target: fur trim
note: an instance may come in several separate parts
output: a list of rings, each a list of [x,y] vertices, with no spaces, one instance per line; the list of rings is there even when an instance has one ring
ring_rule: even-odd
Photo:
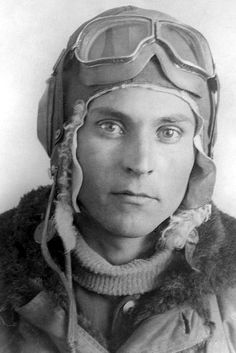
[[[63,202],[58,202],[56,206],[55,214],[55,218],[56,228],[58,232],[58,233],[62,239],[65,246],[66,251],[68,252],[75,248],[76,244],[76,238],[77,232],[74,226],[73,225],[73,216],[72,211],[70,206],[62,203]]]
[[[76,236],[77,232],[75,227],[73,225],[73,214],[74,212],[72,204],[71,177],[72,179],[72,153],[71,149],[74,133],[78,126],[78,125],[83,123],[85,108],[83,101],[78,101],[74,109],[74,114],[71,119],[71,121],[65,128],[65,137],[63,142],[60,147],[59,152],[59,158],[60,174],[58,178],[58,184],[59,192],[57,197],[58,201],[56,205],[55,218],[56,228],[60,237],[62,238],[66,251],[68,252],[75,248],[76,242]]]
[[[170,216],[170,222],[167,228],[166,227],[162,233],[161,242],[166,248],[171,249],[181,249],[185,246],[186,242],[192,242],[194,241],[192,233],[195,227],[199,227],[202,223],[207,221],[209,219],[211,212],[211,204],[206,205],[201,207],[197,209],[189,210],[180,210],[175,213],[171,218]]]
[[[17,208],[6,212],[0,216],[0,241],[1,245],[0,250],[0,307],[18,307],[25,304],[35,296],[42,288],[46,289],[53,298],[56,303],[60,303],[65,308],[67,308],[67,297],[64,289],[57,275],[50,269],[42,256],[40,244],[34,242],[34,232],[39,223],[44,219],[44,214],[51,187],[41,187],[36,190],[33,190],[22,198]],[[63,268],[64,264],[64,249],[59,237],[55,236],[49,243],[49,249],[56,262]]]

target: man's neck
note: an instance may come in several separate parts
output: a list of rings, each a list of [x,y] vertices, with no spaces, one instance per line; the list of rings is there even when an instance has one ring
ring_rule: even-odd
[[[78,222],[81,233],[87,243],[90,247],[104,258],[110,263],[114,265],[119,265],[127,263],[137,258],[145,258],[149,257],[153,253],[154,245],[154,237],[153,233],[142,237],[125,237],[118,235],[112,233],[101,227],[102,226],[90,218],[86,215],[87,216],[80,216]]]

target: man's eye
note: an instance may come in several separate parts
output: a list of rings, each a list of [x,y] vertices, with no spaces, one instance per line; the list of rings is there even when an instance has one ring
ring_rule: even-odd
[[[157,136],[160,141],[164,143],[175,143],[179,141],[182,135],[182,131],[179,129],[175,127],[160,127],[157,132]]]
[[[101,129],[107,133],[111,134],[112,135],[122,135],[124,132],[122,128],[119,124],[112,122],[102,122],[98,124]]]

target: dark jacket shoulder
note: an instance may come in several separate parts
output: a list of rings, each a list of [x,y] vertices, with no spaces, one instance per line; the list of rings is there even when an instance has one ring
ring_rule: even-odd
[[[42,288],[57,290],[57,286],[61,287],[57,277],[54,273],[48,266],[41,254],[41,247],[34,239],[34,233],[37,227],[44,218],[46,208],[50,191],[50,186],[45,186],[31,191],[22,197],[17,207],[0,215],[0,286],[5,288],[0,292],[0,305],[20,306],[32,299]],[[59,252],[63,253],[62,245],[58,236],[49,243],[53,253]]]
[[[199,228],[199,232],[200,240],[196,250],[195,260],[199,265],[199,267],[213,288],[217,291],[225,287],[231,287],[236,285],[236,219],[233,217],[221,211],[214,205],[212,207],[212,214],[209,220],[201,225]]]

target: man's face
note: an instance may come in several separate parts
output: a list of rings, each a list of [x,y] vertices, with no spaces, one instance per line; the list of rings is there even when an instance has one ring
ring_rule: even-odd
[[[183,199],[194,162],[194,154],[193,139],[195,127],[195,118],[188,104],[174,95],[138,87],[131,87],[117,90],[103,95],[91,102],[84,126],[78,131],[78,143],[77,156],[83,172],[83,182],[79,195],[79,199],[92,219],[115,236],[130,237],[139,237],[147,235],[172,214],[178,207]]]

